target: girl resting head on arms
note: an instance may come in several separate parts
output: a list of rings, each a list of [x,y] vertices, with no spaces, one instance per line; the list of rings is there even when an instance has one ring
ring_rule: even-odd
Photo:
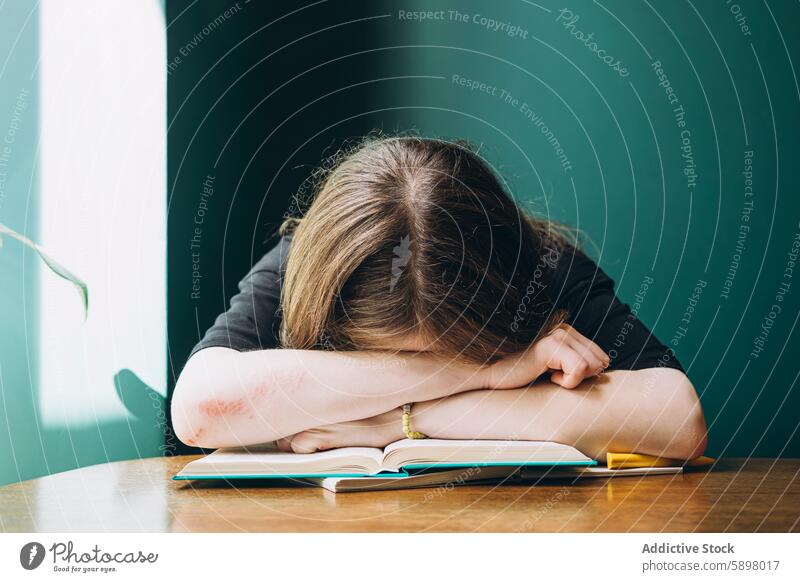
[[[511,198],[487,163],[464,144],[417,137],[369,138],[328,166],[306,215],[283,224],[281,241],[241,281],[239,293],[194,349],[173,394],[172,417],[177,436],[186,444],[208,448],[246,445],[276,440],[283,450],[306,452],[344,446],[383,446],[404,437],[401,406],[413,402],[412,429],[437,438],[550,440],[567,443],[598,459],[609,451],[634,452],[686,459],[702,454],[706,444],[704,419],[694,388],[675,358],[615,296],[611,279],[548,222],[527,215]]]

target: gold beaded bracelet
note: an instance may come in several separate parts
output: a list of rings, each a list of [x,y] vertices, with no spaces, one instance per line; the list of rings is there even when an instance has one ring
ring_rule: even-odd
[[[403,431],[405,435],[408,439],[424,439],[428,438],[426,435],[420,432],[411,430],[410,423],[411,407],[413,406],[410,404],[405,404],[402,408],[402,423]]]

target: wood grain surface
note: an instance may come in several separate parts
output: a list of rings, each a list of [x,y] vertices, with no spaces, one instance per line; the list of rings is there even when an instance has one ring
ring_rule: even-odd
[[[273,481],[223,483],[172,481],[171,477],[194,456],[143,459],[98,465],[0,487],[0,530],[6,531],[291,532],[650,532],[800,532],[800,459],[724,459],[711,470],[678,475],[497,485],[378,492],[334,494],[318,488]]]

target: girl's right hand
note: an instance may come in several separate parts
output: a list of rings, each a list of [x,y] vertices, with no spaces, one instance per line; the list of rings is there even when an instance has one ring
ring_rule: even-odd
[[[554,383],[569,389],[577,387],[584,379],[598,375],[604,371],[610,363],[610,358],[599,346],[581,334],[570,325],[562,324],[546,336],[533,344],[522,353],[506,357],[486,367],[488,376],[487,387],[497,389],[516,388],[528,385],[535,381],[543,374],[550,372],[550,380]]]

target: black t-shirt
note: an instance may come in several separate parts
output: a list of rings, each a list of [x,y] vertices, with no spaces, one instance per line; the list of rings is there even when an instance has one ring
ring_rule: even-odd
[[[561,253],[548,287],[556,308],[565,308],[570,313],[567,322],[583,335],[598,344],[611,358],[610,370],[634,370],[659,367],[682,369],[672,350],[666,348],[614,293],[614,282],[589,258],[579,250],[569,247],[569,252]],[[239,284],[239,293],[232,297],[230,308],[218,317],[202,339],[193,349],[192,354],[207,347],[226,347],[241,351],[277,348],[279,344],[281,279],[284,273],[292,236],[286,236],[271,250],[261,258]]]

